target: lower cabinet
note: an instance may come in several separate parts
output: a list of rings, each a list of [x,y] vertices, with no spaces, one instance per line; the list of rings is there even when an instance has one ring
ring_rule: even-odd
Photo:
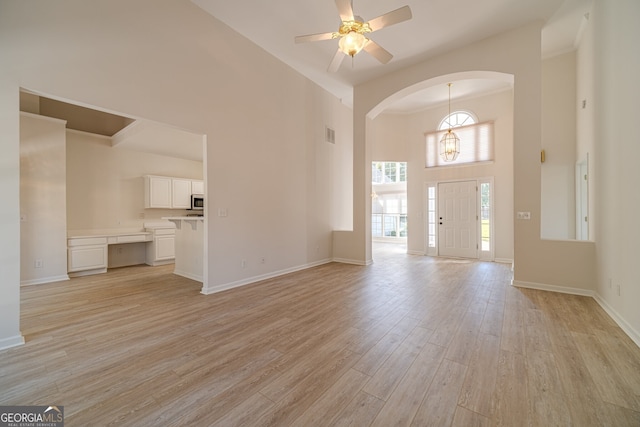
[[[165,264],[173,263],[175,258],[175,229],[155,229],[153,232],[153,239],[147,244],[146,257],[146,264],[154,266]]]
[[[82,238],[68,239],[68,273],[95,270],[106,271],[108,262],[107,238]]]

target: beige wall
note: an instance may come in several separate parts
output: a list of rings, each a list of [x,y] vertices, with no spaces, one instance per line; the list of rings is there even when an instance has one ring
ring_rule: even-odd
[[[103,136],[70,130],[66,132],[67,154],[67,227],[70,235],[81,235],[87,231],[92,232],[99,230],[142,230],[145,221],[173,215],[184,215],[189,212],[185,210],[144,209],[144,185],[143,176],[148,174],[201,180],[203,176],[203,166],[200,162],[136,151],[111,146],[111,139]]]
[[[66,240],[67,234],[66,222],[65,121],[35,115],[21,112],[20,119],[20,210],[21,214],[20,233],[20,279],[22,284],[35,284],[68,279],[67,272]]]

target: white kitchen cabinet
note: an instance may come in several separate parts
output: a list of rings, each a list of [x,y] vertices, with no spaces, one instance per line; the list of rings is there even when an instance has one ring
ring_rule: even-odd
[[[188,179],[148,175],[144,177],[145,191],[145,208],[183,209],[189,209],[191,206],[192,180]]]
[[[191,183],[191,190],[192,194],[200,194],[204,195],[204,182],[202,181],[192,180]]]
[[[175,258],[175,224],[164,220],[163,222],[157,222],[145,223],[145,230],[151,233],[152,237],[146,248],[146,264],[154,266],[173,263]]]
[[[191,183],[192,181],[188,179],[172,178],[172,206],[170,206],[174,209],[189,209],[191,206],[191,196],[192,192]]]
[[[168,177],[154,176],[144,176],[145,190],[145,208],[159,208],[172,209],[172,178]]]
[[[104,237],[97,237],[93,238],[74,238],[68,239],[68,273],[98,270],[95,272],[105,272],[107,268],[108,262],[107,239]]]

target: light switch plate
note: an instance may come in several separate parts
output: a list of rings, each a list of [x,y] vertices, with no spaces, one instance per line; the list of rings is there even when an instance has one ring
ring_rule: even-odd
[[[529,212],[517,212],[517,216],[516,217],[517,219],[526,220],[530,220],[531,218],[531,213]]]

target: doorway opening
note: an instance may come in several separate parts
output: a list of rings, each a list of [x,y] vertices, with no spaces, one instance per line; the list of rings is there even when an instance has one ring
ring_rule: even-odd
[[[408,223],[407,216],[408,212],[407,195],[407,162],[375,161],[372,163],[371,224],[371,233],[373,242],[385,242],[406,245],[408,229]]]

